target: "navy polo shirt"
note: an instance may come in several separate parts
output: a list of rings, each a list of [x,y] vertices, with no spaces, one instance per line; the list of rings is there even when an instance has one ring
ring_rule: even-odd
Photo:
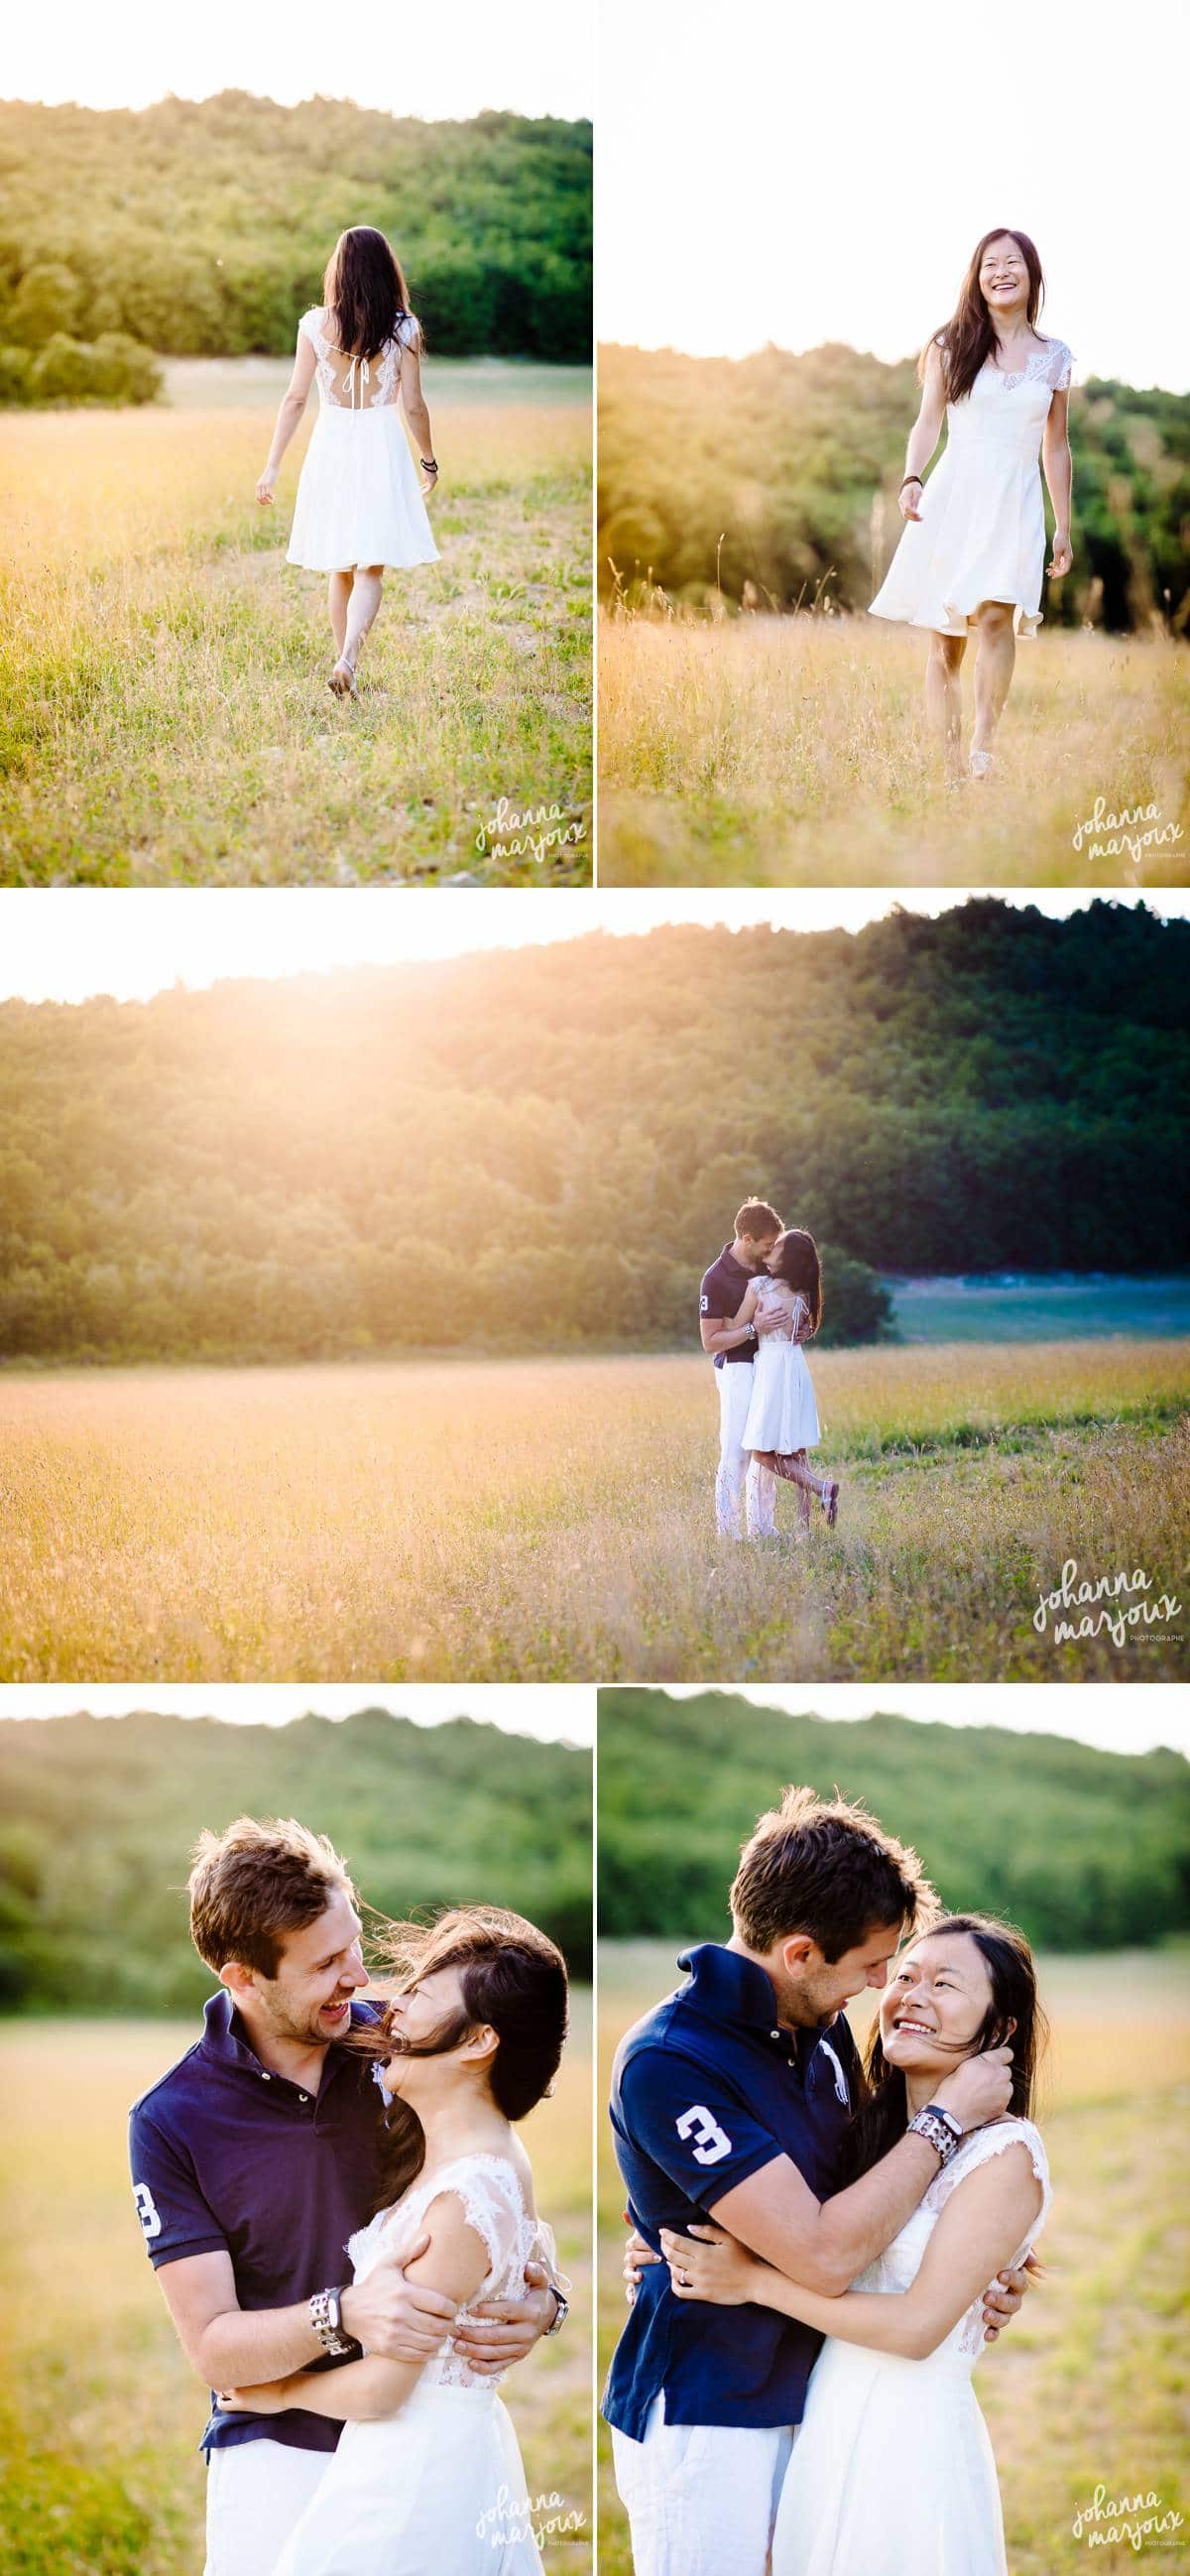
[[[153,2267],[203,2253],[225,2250],[232,2258],[238,2304],[246,2311],[293,2306],[324,2286],[344,2286],[352,2273],[345,2249],[350,2235],[365,2224],[380,2193],[383,2094],[375,2079],[375,2063],[332,2042],[327,2050],[316,2096],[263,2066],[249,2044],[226,1988],[205,2004],[203,2037],[137,2101],[130,2114],[130,2152],[134,2198]],[[206,2451],[264,2437],[302,2450],[334,2451],[342,2427],[323,2417],[297,2409],[259,2417],[222,2414],[212,2394],[212,2410],[201,2445]],[[352,2002],[353,2023],[375,2021],[376,2007]],[[311,2367],[335,2367],[329,2356]]]
[[[657,2251],[663,2226],[680,2232],[712,2216],[716,2202],[779,2155],[790,2157],[819,2201],[837,2189],[841,2146],[860,2087],[857,2046],[841,2013],[824,2031],[779,2029],[772,1983],[759,1964],[719,1944],[704,1944],[681,1957],[689,1981],[638,2023],[620,2043],[613,2070],[611,2120],[632,2222]],[[642,2440],[650,2405],[663,2391],[666,2422],[691,2425],[780,2427],[801,2422],[809,2376],[823,2338],[800,2323],[753,2303],[729,2307],[674,2299],[666,2265],[647,2266],[612,2362],[602,2407],[610,2423],[635,2440]]]
[[[729,1243],[702,1277],[700,1292],[700,1317],[730,1322],[740,1308],[750,1282],[761,1273],[748,1268],[737,1260]],[[714,1366],[718,1369],[733,1363],[751,1364],[756,1356],[756,1341],[746,1341],[714,1356]]]

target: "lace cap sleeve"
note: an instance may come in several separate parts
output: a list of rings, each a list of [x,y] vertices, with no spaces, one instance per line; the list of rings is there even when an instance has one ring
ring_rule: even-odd
[[[420,355],[422,344],[422,335],[420,323],[412,313],[407,313],[399,319],[395,336],[399,346],[407,348],[415,355]]]
[[[474,2298],[483,2299],[508,2269],[520,2242],[525,2213],[519,2182],[512,2165],[495,2156],[468,2159],[443,2170],[425,2207],[449,2194],[461,2203],[467,2222],[482,2240],[489,2258],[489,2272]]]
[[[1074,361],[1069,346],[1060,341],[1055,344],[1052,354],[1050,372],[1051,389],[1065,391],[1070,387]]]
[[[1024,2253],[1045,2224],[1052,2202],[1048,2163],[1041,2135],[1032,2122],[1018,2117],[990,2123],[969,2135],[929,2188],[926,2198],[938,2212],[971,2172],[1013,2146],[1024,2145],[1029,2151],[1033,2171],[1042,2188],[1042,2207],[1020,2251]]]

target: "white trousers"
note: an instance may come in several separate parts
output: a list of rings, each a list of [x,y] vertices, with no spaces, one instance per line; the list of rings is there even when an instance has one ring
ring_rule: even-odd
[[[320,2482],[334,2454],[296,2448],[265,2438],[211,2451],[208,2464],[205,2576],[269,2576],[291,2532]]]
[[[721,1537],[741,1537],[741,1502],[748,1470],[748,1458],[741,1442],[751,1399],[753,1365],[725,1363],[716,1373],[720,1410],[720,1452],[715,1491],[717,1529]],[[776,1479],[770,1469],[757,1469],[748,1498],[748,1535],[771,1535],[775,1528]]]
[[[781,2487],[794,2440],[791,2429],[666,2425],[663,2394],[653,2401],[641,2443],[613,2429],[612,2440],[616,2485],[629,2517],[635,2576],[765,2576]]]

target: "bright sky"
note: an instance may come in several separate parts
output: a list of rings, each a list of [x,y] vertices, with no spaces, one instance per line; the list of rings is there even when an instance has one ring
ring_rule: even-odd
[[[1092,372],[1184,392],[1190,385],[1190,353],[1172,253],[1183,229],[1181,162],[1160,104],[1186,92],[1189,14],[1180,0],[1131,0],[1125,15],[1104,0],[1035,0],[1024,14],[954,6],[921,14],[889,11],[885,0],[854,0],[833,9],[757,0],[735,21],[713,0],[600,0],[602,78],[597,120],[600,338],[738,357],[770,341],[797,352],[835,339],[891,361],[915,352],[950,313],[975,242],[995,224],[1019,226],[1036,241],[1049,287],[1043,323],[1072,347],[1078,382]],[[1110,168],[1138,182],[1103,183]]]
[[[897,906],[933,916],[968,898],[965,889],[843,889],[831,887],[775,896],[770,891],[741,893],[503,889],[123,889],[115,900],[105,888],[10,889],[4,893],[0,935],[0,998],[77,1001],[101,992],[123,999],[145,998],[179,980],[196,988],[233,975],[271,978],[363,962],[378,964],[569,939],[591,931],[640,935],[665,922],[725,922],[734,929],[760,922],[806,931],[842,926],[853,932]],[[1094,899],[1090,890],[996,891],[1002,900],[1063,917]],[[1190,912],[1190,891],[1104,889],[1115,902],[1140,902],[1166,916]]]
[[[133,1689],[122,1686],[7,1686],[0,1688],[0,1719],[47,1719],[81,1711],[116,1720],[136,1710],[188,1718],[210,1717],[232,1724],[282,1726],[309,1712],[338,1721],[364,1708],[381,1708],[427,1728],[464,1716],[510,1733],[586,1746],[594,1739],[595,1691],[587,1686],[528,1686],[250,1685],[161,1687],[147,1682]]]
[[[1190,1690],[1178,1685],[1129,1684],[1071,1685],[1056,1681],[1040,1685],[936,1684],[904,1687],[882,1682],[879,1687],[843,1685],[760,1688],[730,1686],[730,1694],[767,1708],[834,1721],[866,1719],[879,1712],[924,1723],[987,1727],[1070,1738],[1105,1750],[1138,1754],[1163,1746],[1190,1755]],[[702,1694],[706,1684],[670,1688],[666,1696],[675,1700]],[[600,1696],[614,1700],[614,1690]]]
[[[145,107],[170,92],[192,99],[235,88],[290,104],[318,94],[425,119],[469,118],[487,107],[576,119],[592,114],[594,39],[592,7],[558,7],[555,0],[506,0],[496,9],[486,0],[451,0],[445,16],[431,8],[395,9],[389,0],[358,0],[344,13],[313,0],[245,9],[239,0],[204,0],[201,8],[161,7],[150,10],[126,0],[98,10],[92,0],[59,0],[55,9],[13,11],[7,18],[1,79],[4,96],[103,107]]]

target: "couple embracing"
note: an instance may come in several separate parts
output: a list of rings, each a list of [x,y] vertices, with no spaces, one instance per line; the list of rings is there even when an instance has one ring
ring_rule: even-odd
[[[384,1943],[387,1999],[367,2002],[356,1891],[332,1844],[294,1821],[260,1823],[244,1816],[220,1836],[202,1835],[189,1882],[192,1939],[218,1981],[199,2042],[138,2101],[131,2115],[132,2188],[147,2247],[187,2359],[214,2393],[202,2447],[208,2456],[206,2576],[502,2576],[540,2576],[518,2446],[496,2382],[567,2314],[549,2229],[536,2216],[531,2168],[515,2127],[551,2087],[567,2032],[567,1973],[556,1945],[521,1916],[485,1906],[447,1912],[431,1927],[388,1925]]]
[[[626,2034],[616,2055],[610,2116],[634,2234],[628,2250],[631,2314],[612,2361],[604,2403],[638,2576],[819,2576],[1006,2576],[995,2462],[970,2380],[985,2343],[1019,2307],[1050,2194],[1044,2145],[1029,2116],[1042,2020],[1029,1948],[1014,1928],[977,1914],[942,1917],[917,1859],[863,1811],[798,1788],[757,1824],[731,1888],[732,1939],[686,1953],[687,1982]],[[879,2011],[863,2065],[842,2008],[868,1986],[880,1990]]]
[[[737,1211],[732,1240],[702,1277],[700,1293],[700,1331],[703,1350],[713,1356],[720,1404],[720,1453],[716,1484],[716,1523],[720,1537],[739,1539],[741,1498],[748,1538],[774,1536],[776,1479],[783,1478],[798,1487],[798,1539],[809,1534],[812,1495],[819,1499],[828,1527],[836,1525],[839,1483],[810,1469],[807,1452],[821,1439],[813,1388],[802,1345],[818,1331],[823,1311],[821,1264],[813,1237],[802,1228],[786,1228],[769,1203],[751,1198]]]

